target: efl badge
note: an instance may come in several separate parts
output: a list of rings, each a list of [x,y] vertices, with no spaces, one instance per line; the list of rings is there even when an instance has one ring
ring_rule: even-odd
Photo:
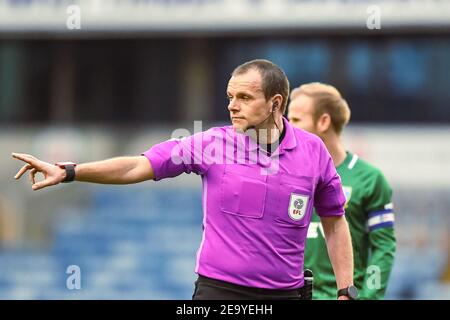
[[[344,194],[346,200],[344,208],[346,209],[348,206],[348,204],[350,200],[352,193],[352,187],[348,186],[343,186],[343,190]]]
[[[290,200],[289,211],[288,211],[290,218],[296,221],[301,220],[305,215],[308,203],[309,197],[304,195],[296,194],[292,193],[290,197]]]

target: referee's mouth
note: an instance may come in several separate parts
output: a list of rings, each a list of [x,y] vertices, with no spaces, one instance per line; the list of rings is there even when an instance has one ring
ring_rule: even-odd
[[[231,117],[232,122],[237,121],[241,121],[246,119],[243,117]]]

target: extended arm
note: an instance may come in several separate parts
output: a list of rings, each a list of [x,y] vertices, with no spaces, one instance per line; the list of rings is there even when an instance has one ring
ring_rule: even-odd
[[[145,156],[136,156],[132,157],[125,157],[115,158],[97,162],[86,163],[77,165],[75,169],[76,174],[74,178],[78,181],[105,184],[131,184],[153,179],[154,175],[150,162]],[[27,163],[18,171],[14,179],[19,179],[23,174],[29,170],[29,176],[33,190],[38,190],[49,186],[56,185],[63,181],[65,177],[65,170],[57,166],[40,160],[31,155],[25,154],[13,153],[12,156]],[[36,182],[35,176],[37,172],[41,172],[45,177],[44,181]]]

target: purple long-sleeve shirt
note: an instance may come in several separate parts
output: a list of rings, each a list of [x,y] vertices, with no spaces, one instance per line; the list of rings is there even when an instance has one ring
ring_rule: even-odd
[[[201,175],[203,183],[203,236],[197,255],[196,273],[207,277],[249,287],[276,289],[291,289],[303,286],[303,257],[306,237],[313,206],[322,217],[343,215],[345,199],[339,178],[331,158],[322,141],[316,136],[291,126],[287,120],[283,119],[286,130],[285,136],[277,150],[270,156],[260,149],[258,145],[246,135],[234,131],[232,127],[216,127],[180,140],[171,140],[157,144],[143,154],[149,159],[157,180],[192,172]]]

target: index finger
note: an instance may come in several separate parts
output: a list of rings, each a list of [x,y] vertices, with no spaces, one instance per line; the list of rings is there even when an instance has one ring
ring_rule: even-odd
[[[28,163],[32,165],[37,165],[37,159],[31,156],[32,155],[17,153],[12,153],[12,157],[23,161]]]

